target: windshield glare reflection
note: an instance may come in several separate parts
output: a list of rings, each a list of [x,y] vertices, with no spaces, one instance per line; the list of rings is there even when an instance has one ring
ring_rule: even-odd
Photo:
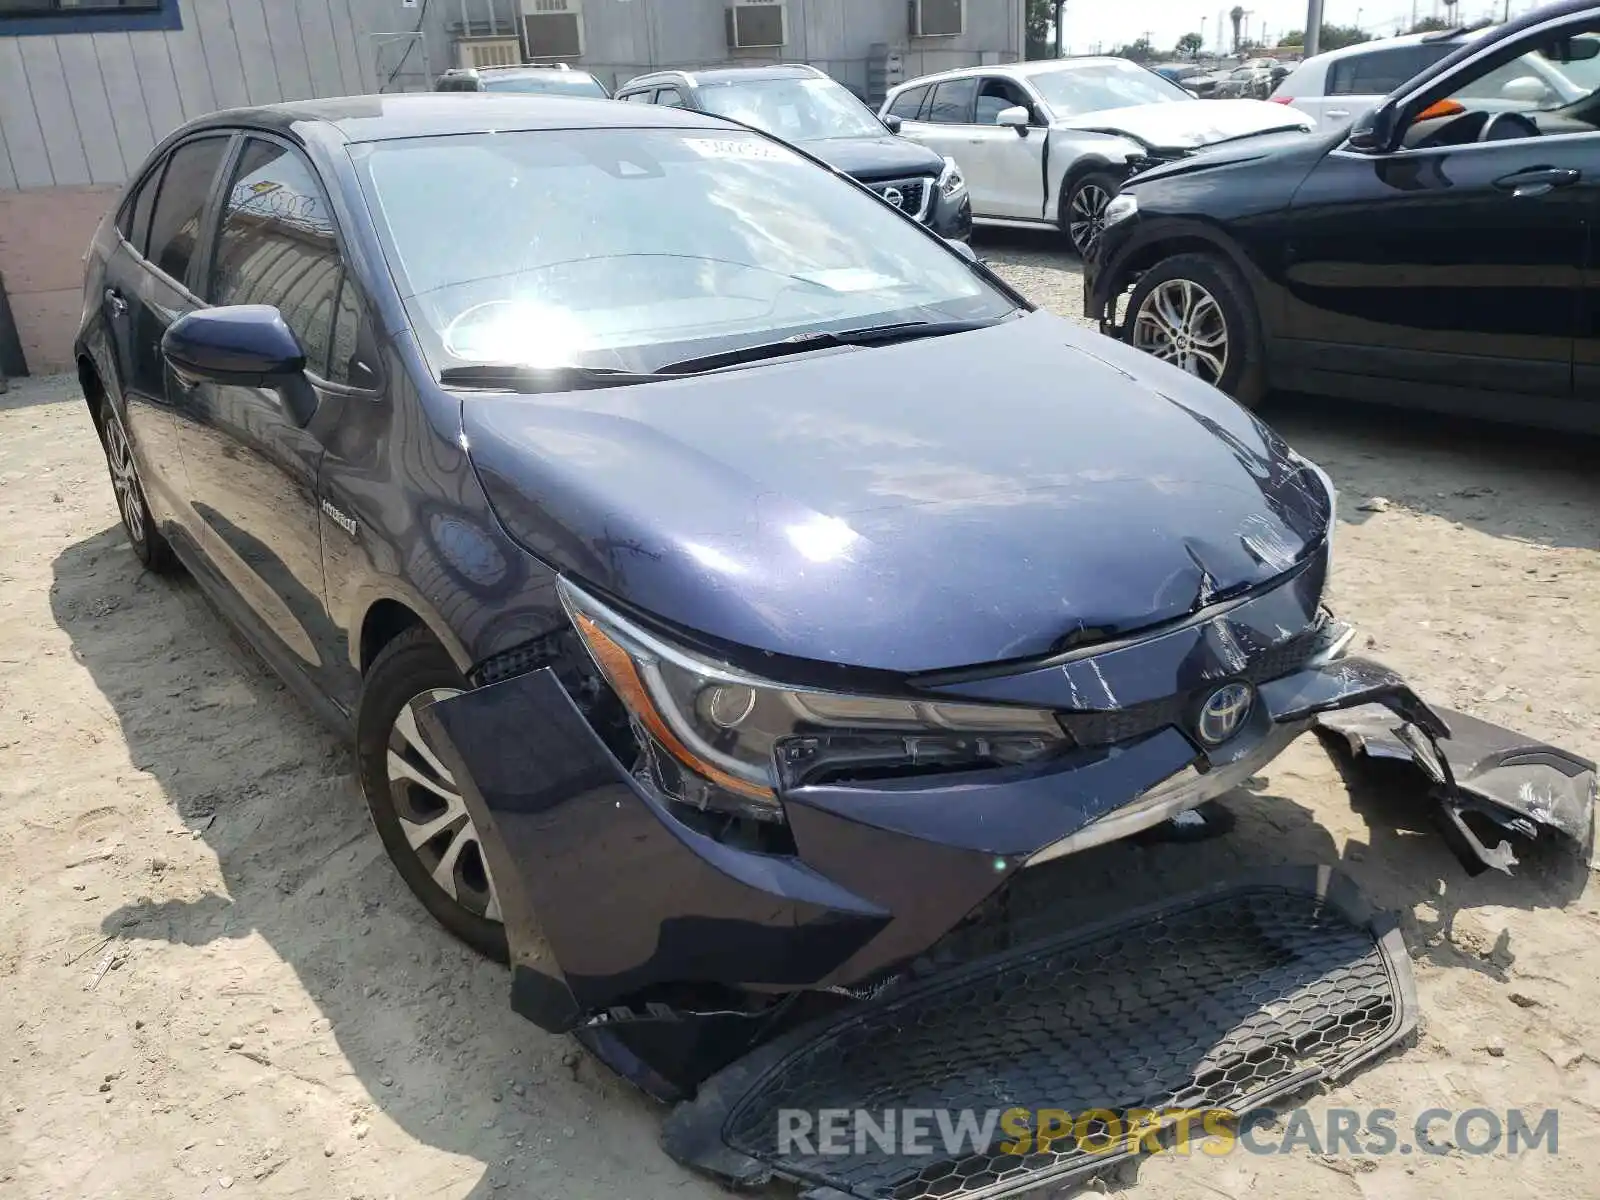
[[[356,150],[367,192],[414,327],[436,371],[457,364],[602,367],[642,373],[674,361],[808,332],[902,321],[980,321],[1005,316],[1013,306],[962,260],[881,201],[762,136],[741,131],[589,129],[453,136],[378,143]]]

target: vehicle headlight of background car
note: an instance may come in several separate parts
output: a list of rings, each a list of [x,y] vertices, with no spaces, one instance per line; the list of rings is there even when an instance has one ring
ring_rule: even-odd
[[[719,664],[652,633],[563,579],[560,585],[562,600],[591,657],[628,711],[640,741],[651,782],[669,799],[771,821],[783,820],[777,791],[836,778],[918,774],[1036,762],[1072,745],[1052,712],[1021,707],[928,701],[793,688]]]
[[[937,184],[940,194],[946,199],[953,199],[966,190],[965,179],[959,167],[953,158],[946,156],[944,160],[944,166],[938,179]]]

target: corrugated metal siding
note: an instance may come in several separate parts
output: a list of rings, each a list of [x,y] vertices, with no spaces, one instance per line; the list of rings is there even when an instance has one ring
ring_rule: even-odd
[[[453,43],[465,7],[468,20],[485,27],[492,4],[501,30],[513,30],[517,0],[434,0],[424,9],[406,9],[394,0],[181,0],[183,28],[171,31],[93,32],[52,36],[5,36],[0,24],[0,190],[124,182],[154,145],[180,123],[220,107],[427,85],[429,77],[454,64]],[[910,39],[906,0],[788,0],[789,44],[780,51],[729,51],[723,14],[730,0],[582,0],[585,28],[584,65],[612,85],[651,69],[773,59],[813,62],[859,92],[865,89],[868,57],[875,42],[898,47],[908,76],[953,66],[1021,58],[1022,0],[967,0],[967,30],[960,38]],[[395,74],[404,46],[381,36],[414,30],[426,11],[425,38]]]

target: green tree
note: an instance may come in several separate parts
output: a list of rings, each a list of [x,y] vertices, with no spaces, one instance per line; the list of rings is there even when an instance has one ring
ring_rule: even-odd
[[[1196,57],[1203,46],[1203,40],[1202,35],[1196,32],[1190,32],[1181,36],[1178,40],[1175,47],[1176,53],[1180,56]]]
[[[1026,56],[1029,61],[1054,57],[1053,34],[1054,0],[1027,0],[1026,17]]]
[[[1321,32],[1319,51],[1324,52],[1372,40],[1372,34],[1353,25],[1347,26],[1329,24],[1323,24]]]
[[[1139,63],[1147,63],[1156,57],[1155,51],[1149,40],[1142,37],[1136,41],[1115,48],[1111,52],[1113,56],[1123,57]]]
[[[1427,17],[1419,20],[1405,32],[1412,34],[1420,34],[1441,31],[1451,28],[1450,22],[1441,18]]]
[[[1278,43],[1280,46],[1303,47],[1304,43],[1304,32],[1301,30],[1292,30],[1279,38]]]

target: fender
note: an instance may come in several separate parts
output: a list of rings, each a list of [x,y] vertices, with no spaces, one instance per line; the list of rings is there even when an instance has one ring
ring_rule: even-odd
[[[411,610],[449,654],[464,675],[476,661],[438,611],[415,587],[399,577],[377,577],[361,580],[348,596],[346,611],[351,615],[346,632],[348,660],[352,668],[359,674],[361,670],[361,636],[367,617],[373,607],[384,601],[393,601]]]

